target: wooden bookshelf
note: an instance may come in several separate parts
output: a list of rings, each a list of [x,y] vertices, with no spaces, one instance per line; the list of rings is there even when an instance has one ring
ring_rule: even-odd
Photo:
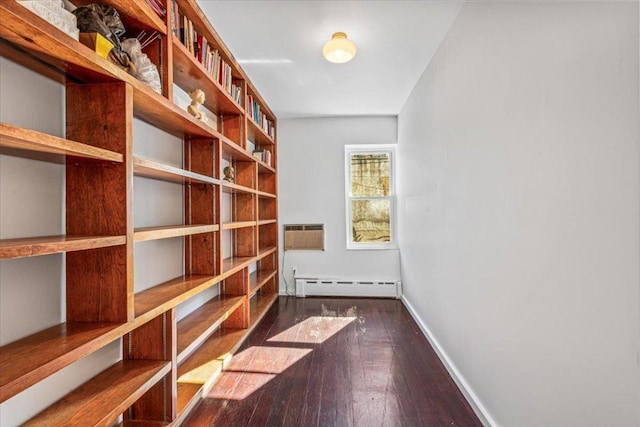
[[[114,152],[78,142],[56,137],[32,130],[22,128],[6,123],[0,123],[0,146],[4,149],[14,149],[11,153],[15,154],[21,152],[23,156],[29,157],[29,154],[41,153],[43,156],[35,158],[38,160],[50,160],[61,164],[60,157],[71,157],[104,161],[119,162],[123,162],[123,155],[119,153]],[[7,150],[2,153],[6,155],[8,150]],[[47,158],[46,155],[54,155]]]
[[[177,353],[178,363],[181,363],[191,352],[202,344],[243,302],[244,298],[240,296],[230,297],[218,296],[203,305],[178,323],[177,334],[178,332]]]
[[[108,425],[115,421],[119,415],[136,401],[148,389],[169,372],[170,362],[141,360],[128,360],[119,362],[87,382],[25,424],[27,426],[58,425]]]
[[[219,185],[220,181],[215,178],[185,170],[171,166],[148,160],[139,158],[134,156],[133,161],[135,174],[143,177],[181,184],[200,184]]]
[[[193,225],[175,226],[153,227],[149,227],[137,229],[134,234],[134,241],[137,242],[170,238],[187,236],[197,234],[214,232],[219,230],[219,227],[216,223],[211,225]]]
[[[176,0],[179,10],[228,65],[227,88],[223,87],[172,31],[173,0],[162,1],[168,15],[161,18],[147,2],[135,0],[104,0],[118,11],[127,30],[126,37],[135,37],[139,31],[158,32],[160,37],[143,50],[158,68],[162,90],[157,92],[13,0],[0,1],[0,54],[66,86],[65,97],[66,139],[7,123],[0,123],[0,153],[65,164],[65,235],[0,239],[0,260],[65,253],[65,321],[0,347],[0,403],[121,338],[123,359],[64,396],[50,407],[36,415],[25,425],[112,425],[148,427],[180,424],[277,298],[278,292],[277,138],[268,134],[249,114],[246,103],[249,94],[277,131],[277,119],[194,0]],[[183,224],[134,229],[134,176],[182,185]],[[182,238],[183,274],[136,292],[133,271],[136,242]],[[182,167],[133,155],[136,138],[133,131],[134,117],[177,138],[182,143]],[[187,92],[199,87],[206,93],[205,106],[217,117],[206,122],[195,119],[174,99],[174,85]],[[269,165],[251,154],[248,141],[272,153]],[[236,171],[235,183],[223,181],[223,168],[228,162]],[[206,291],[219,294],[203,304],[193,302]],[[179,307],[196,308],[178,322]],[[222,235],[232,237],[231,251],[226,250]],[[155,268],[151,259],[137,260],[145,268]],[[90,4],[90,0],[70,0],[76,6]],[[232,212],[230,221],[222,221],[227,208]]]
[[[124,245],[126,242],[126,236],[96,236],[92,237],[88,236],[46,236],[40,237],[14,239],[6,239],[0,240],[0,259],[7,259],[20,258],[83,250],[102,248],[119,245]]]

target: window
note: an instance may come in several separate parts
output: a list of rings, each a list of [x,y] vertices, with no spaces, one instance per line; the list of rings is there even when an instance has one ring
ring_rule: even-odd
[[[395,145],[347,145],[345,149],[346,167],[347,244],[347,249],[389,249],[395,247],[394,201],[395,195],[394,184],[394,163]]]

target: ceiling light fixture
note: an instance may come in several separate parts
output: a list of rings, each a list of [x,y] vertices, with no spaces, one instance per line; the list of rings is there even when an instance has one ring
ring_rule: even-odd
[[[349,61],[356,55],[356,47],[354,43],[348,39],[346,33],[342,32],[337,32],[333,34],[332,39],[326,42],[323,48],[323,55],[329,62],[336,63],[344,63]]]

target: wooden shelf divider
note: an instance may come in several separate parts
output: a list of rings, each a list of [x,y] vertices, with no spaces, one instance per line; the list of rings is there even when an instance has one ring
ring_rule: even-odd
[[[49,328],[8,344],[0,348],[0,402],[4,401],[30,386],[118,338],[129,330],[128,325],[122,324],[78,322],[67,322]]]
[[[256,190],[237,184],[229,182],[223,180],[222,183],[222,188],[223,192],[228,193],[236,193],[255,194]]]
[[[278,298],[278,293],[268,293],[260,295],[255,295],[251,298],[250,303],[250,329],[256,326],[275,302]]]
[[[215,93],[217,96],[207,96],[204,105],[215,114],[227,115],[240,115],[244,114],[244,110],[220,85],[211,74],[209,74],[202,64],[194,58],[180,41],[175,38],[173,39],[174,59],[174,81],[181,87],[198,87],[208,93]]]
[[[137,242],[187,236],[197,234],[219,231],[219,227],[216,223],[209,225],[186,225],[174,226],[152,227],[148,227],[137,229],[134,234],[134,241]]]
[[[217,185],[221,184],[218,179],[189,171],[175,167],[144,159],[134,156],[133,160],[134,166],[134,173],[139,176],[166,181],[182,184],[189,183]]]
[[[206,303],[179,322],[177,330],[178,337],[177,346],[177,359],[179,364],[196,348],[200,346],[237,308],[241,306],[244,300],[243,296],[231,297],[218,296]]]
[[[249,298],[253,297],[268,281],[276,275],[276,270],[259,270],[250,274],[249,291]]]
[[[247,266],[256,261],[256,257],[232,257],[223,259],[223,274],[225,278],[239,271],[243,268]]]
[[[172,363],[164,361],[136,360],[126,360],[117,363],[82,385],[26,423],[25,426],[60,425],[110,425],[130,406],[150,388],[170,371]]]
[[[52,154],[53,160],[57,162],[59,156],[65,156],[104,161],[118,162],[119,163],[123,162],[123,156],[122,154],[92,146],[78,142],[57,137],[36,131],[23,128],[6,123],[0,123],[0,147],[45,154]]]
[[[222,276],[192,275],[184,276],[168,281],[146,290],[135,294],[134,298],[135,304],[135,313],[136,319],[141,318],[150,319],[176,306],[191,297],[213,286],[222,280]]]
[[[10,239],[6,239],[0,240],[0,259],[10,259],[46,255],[58,253],[103,248],[113,246],[124,245],[126,242],[126,236],[45,236],[41,237]]]
[[[248,139],[252,141],[256,144],[264,145],[262,144],[270,145],[274,145],[275,143],[273,139],[259,126],[259,124],[254,121],[253,118],[248,116],[248,127],[247,131],[248,135]]]
[[[123,17],[133,17],[132,19],[137,22],[148,28],[158,32],[164,35],[167,33],[167,27],[163,21],[149,5],[148,6],[144,0],[101,0],[101,4],[105,4],[114,7]],[[74,0],[74,2],[77,6],[91,4],[94,0]]]
[[[237,221],[233,222],[223,223],[222,228],[224,230],[230,230],[235,229],[246,228],[256,226],[257,222],[255,221]]]

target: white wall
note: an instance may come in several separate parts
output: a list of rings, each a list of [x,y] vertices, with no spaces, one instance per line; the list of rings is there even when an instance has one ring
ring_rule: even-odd
[[[280,258],[285,266],[282,272],[293,292],[292,267],[297,266],[298,275],[327,278],[399,280],[399,255],[397,250],[367,251],[346,251],[345,176],[344,146],[348,144],[388,144],[396,142],[396,117],[341,117],[280,120],[278,132],[279,208],[281,251]],[[282,225],[300,223],[325,223],[325,251],[283,251]],[[284,283],[281,279],[281,291],[285,290]]]
[[[401,263],[405,297],[484,411],[496,426],[640,426],[640,185],[639,160],[638,3],[466,3],[435,57],[412,92],[399,117],[399,166]]]

